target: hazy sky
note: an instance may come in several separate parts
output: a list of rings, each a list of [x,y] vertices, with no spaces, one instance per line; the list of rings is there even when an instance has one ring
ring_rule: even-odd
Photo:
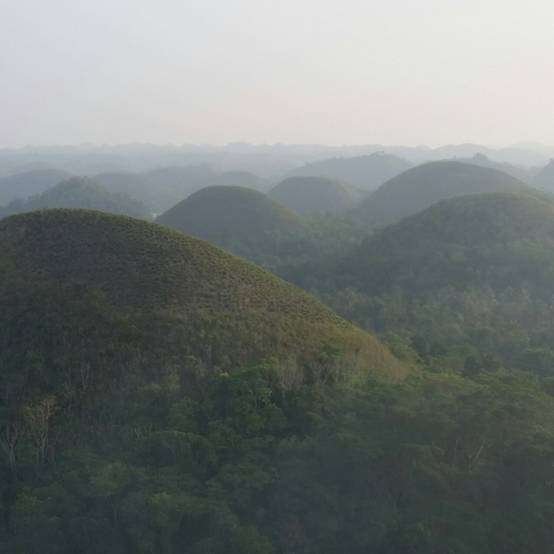
[[[478,142],[499,145],[531,140],[554,144],[554,0],[193,0],[0,0],[0,146],[91,142],[226,143],[231,141],[348,144],[386,143],[419,144]]]

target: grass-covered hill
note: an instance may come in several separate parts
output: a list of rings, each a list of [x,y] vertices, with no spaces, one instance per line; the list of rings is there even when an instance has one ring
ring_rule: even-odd
[[[521,181],[503,172],[493,169],[455,161],[442,161],[430,163],[415,167],[388,181],[358,205],[351,213],[352,218],[362,223],[370,225],[382,225],[394,222],[424,209],[441,200],[474,194],[522,190],[525,186]]]
[[[306,176],[323,177],[349,184],[362,190],[369,191],[377,189],[381,184],[412,167],[412,163],[394,155],[378,152],[370,155],[345,158],[336,158],[309,163],[304,166],[290,172],[290,176]]]
[[[64,171],[53,169],[41,169],[20,173],[6,177],[0,178],[0,205],[4,205],[18,199],[23,200],[30,196],[39,194],[51,188],[62,181],[71,177],[70,174]]]
[[[336,281],[331,296],[344,313],[360,323],[384,333],[401,331],[418,342],[421,352],[445,351],[454,347],[491,353],[518,366],[540,366],[545,372],[554,374],[554,336],[552,299],[554,295],[554,204],[550,196],[537,192],[476,195],[447,200],[375,233],[335,268]],[[530,356],[543,356],[542,362],[530,362]]]
[[[19,213],[41,209],[64,208],[73,208],[92,209],[111,213],[128,215],[143,218],[149,218],[150,214],[144,205],[125,194],[112,192],[101,186],[92,179],[80,177],[76,177],[61,182],[50,189],[39,195],[33,196],[24,201],[14,201],[5,207],[5,215]]]
[[[297,214],[262,193],[243,187],[223,186],[205,187],[193,194],[160,216],[158,222],[184,232],[207,240],[242,256],[262,264],[269,266],[288,257],[301,256],[305,241],[311,237],[312,232],[308,224]]]
[[[401,370],[396,361],[378,341],[340,318],[309,295],[262,270],[205,242],[151,223],[92,211],[46,210],[10,217],[0,222],[0,277],[2,302],[0,351],[5,355],[2,366],[29,372],[28,378],[53,383],[66,378],[85,363],[102,380],[109,373],[119,373],[119,378],[132,380],[144,378],[144,371],[154,380],[190,377],[189,373],[215,368],[232,368],[263,361],[274,362],[284,382],[297,383],[307,379],[342,378],[372,368],[384,374]]]
[[[308,177],[290,177],[281,182],[268,193],[270,197],[298,213],[306,215],[331,213],[329,214],[342,214],[351,208],[359,201],[361,193],[352,187],[328,178],[306,176]]]
[[[546,191],[550,192],[554,192],[554,160],[553,160],[539,171],[537,175],[534,178],[532,183],[534,187]]]

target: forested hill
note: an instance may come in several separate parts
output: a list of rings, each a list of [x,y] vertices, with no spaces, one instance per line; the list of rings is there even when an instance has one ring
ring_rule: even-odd
[[[469,196],[443,201],[396,224],[384,228],[369,238],[351,255],[337,263],[334,271],[335,281],[329,286],[329,276],[323,287],[331,304],[358,323],[384,334],[393,333],[405,337],[420,354],[431,358],[449,353],[451,363],[463,368],[466,359],[486,353],[497,357],[497,362],[550,375],[552,369],[554,336],[551,323],[554,316],[551,300],[554,294],[554,205],[551,197],[542,192],[525,193],[500,193]]]
[[[368,225],[380,225],[392,223],[424,209],[441,200],[474,194],[523,190],[526,186],[516,178],[497,170],[454,161],[443,161],[421,165],[407,171],[385,183],[353,210],[351,215],[355,220]]]

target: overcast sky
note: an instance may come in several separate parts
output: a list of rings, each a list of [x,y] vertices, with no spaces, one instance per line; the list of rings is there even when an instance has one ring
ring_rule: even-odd
[[[243,140],[256,143],[401,144],[477,142],[503,146],[518,141],[538,141],[554,145],[554,0],[287,0],[0,0],[0,145],[145,142],[168,143],[224,143]]]

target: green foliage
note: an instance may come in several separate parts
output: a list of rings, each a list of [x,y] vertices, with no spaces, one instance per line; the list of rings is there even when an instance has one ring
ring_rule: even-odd
[[[102,416],[101,404],[87,401],[78,409],[65,405],[52,427],[57,453],[38,474],[24,452],[33,437],[25,435],[17,449],[19,461],[15,493],[7,493],[3,483],[4,534],[0,534],[0,551],[14,553],[156,553],[191,552],[271,554],[276,552],[401,554],[405,552],[479,554],[534,552],[544,554],[551,552],[553,507],[554,401],[530,375],[499,370],[471,379],[443,373],[414,376],[398,386],[369,381],[355,387],[307,386],[291,391],[280,390],[270,367],[254,367],[211,375],[185,391],[155,383],[114,400],[127,414],[122,420],[115,406]]]
[[[441,202],[422,212],[373,234],[352,254],[341,260],[327,275],[326,280],[312,280],[311,286],[319,289],[327,302],[343,315],[363,326],[385,336],[391,333],[401,336],[430,364],[438,360],[462,371],[468,357],[493,356],[508,366],[534,370],[544,376],[551,375],[554,370],[551,346],[554,340],[552,329],[552,286],[554,274],[554,205],[549,195],[534,193],[501,193],[471,196]]]

